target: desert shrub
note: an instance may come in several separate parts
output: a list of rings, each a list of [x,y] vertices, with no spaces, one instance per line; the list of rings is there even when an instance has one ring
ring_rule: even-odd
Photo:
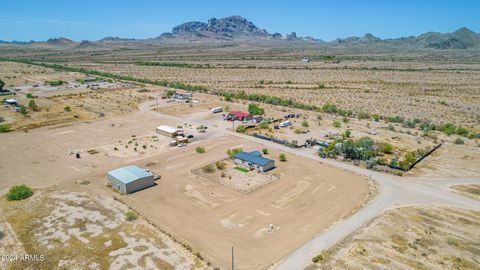
[[[196,146],[195,151],[200,154],[207,152],[206,151],[204,147],[199,147],[201,146],[197,147]]]
[[[389,122],[396,123],[401,123],[405,120],[403,118],[397,115],[398,116],[391,116],[387,117],[387,121]]]
[[[24,115],[28,114],[27,113],[26,107],[24,105],[20,105],[19,108],[20,113]]]
[[[65,84],[66,82],[62,80],[52,80],[50,81],[46,81],[45,84],[47,84],[51,86],[57,86]]]
[[[380,116],[376,114],[372,115],[372,117],[375,122],[379,122],[380,118]]]
[[[316,256],[312,258],[312,262],[316,263],[320,261],[323,261],[324,259],[323,255],[321,254],[320,254],[316,255]]]
[[[460,138],[458,138],[453,142],[458,145],[463,145],[464,143],[464,141]]]
[[[301,124],[303,128],[304,127],[309,127],[309,124],[307,120],[305,120],[307,119],[303,120]]]
[[[322,106],[322,111],[325,113],[336,113],[337,111],[337,107],[336,105],[327,103]]]
[[[400,167],[405,171],[410,169],[410,168],[416,160],[417,159],[417,155],[416,151],[411,151],[413,152],[408,152],[405,156],[403,160],[399,162]]]
[[[365,112],[359,112],[357,116],[359,120],[365,119],[369,119],[370,118],[370,114],[369,114]]]
[[[393,131],[395,131],[395,126],[394,125],[390,123],[388,127],[388,130]]]
[[[211,173],[215,172],[215,167],[211,164],[204,166],[202,169],[203,172],[206,173]]]
[[[457,128],[456,133],[457,134],[465,137],[468,136],[469,132],[468,130],[462,127],[458,127],[460,128]]]
[[[456,133],[456,127],[451,123],[447,123],[443,124],[438,127],[439,131],[443,132],[444,133],[449,136]]]
[[[0,80],[0,90],[2,90],[5,84],[4,81]]]
[[[18,200],[22,200],[27,198],[33,195],[33,191],[28,186],[24,185],[16,185],[11,188],[10,189],[6,195],[7,200],[11,201]]]
[[[37,111],[39,110],[38,107],[33,99],[29,101],[28,106],[32,111]]]
[[[132,221],[137,219],[137,214],[132,211],[129,211],[125,213],[125,219],[128,221]]]
[[[279,156],[279,160],[283,162],[286,162],[287,160],[286,155],[283,153],[282,152]]]
[[[337,120],[336,119],[333,123],[333,127],[334,127],[338,128],[341,127],[341,122]]]
[[[232,148],[234,149],[230,149],[226,151],[227,155],[230,157],[236,156],[234,155],[240,152],[243,152],[243,149],[241,148]]]
[[[323,83],[319,83],[318,86],[319,89],[323,89],[326,88],[325,84]]]
[[[171,98],[175,93],[176,95],[176,91],[174,90],[167,90],[165,94],[166,97]]]
[[[386,143],[382,143],[378,144],[379,150],[379,151],[384,153],[387,154],[392,154],[393,152],[393,147],[390,143],[384,142]]]
[[[263,154],[268,154],[269,152],[267,148],[263,148],[262,151]]]
[[[10,125],[8,124],[1,124],[0,127],[0,133],[4,133],[10,131]]]
[[[268,121],[263,121],[259,124],[259,128],[263,129],[267,129],[269,128],[269,124]]]
[[[236,128],[236,132],[241,133],[245,133],[246,131],[246,127],[242,125],[241,125]]]
[[[346,138],[350,138],[351,134],[351,131],[347,129],[348,130],[344,130],[346,131],[344,132],[342,137]]]
[[[32,93],[27,93],[26,96],[28,98],[34,98]]]
[[[71,107],[69,106],[65,106],[64,109],[65,112],[70,112],[71,111]]]
[[[297,134],[301,134],[303,131],[302,130],[297,128],[297,129],[294,130],[294,133]]]
[[[248,112],[253,115],[263,115],[264,113],[264,109],[259,107],[258,105],[252,103],[248,105]]]
[[[215,165],[218,170],[224,170],[225,168],[225,163],[222,161],[217,161],[216,160]]]

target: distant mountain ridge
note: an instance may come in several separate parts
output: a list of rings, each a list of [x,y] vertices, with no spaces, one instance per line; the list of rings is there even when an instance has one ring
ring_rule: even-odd
[[[155,38],[143,39],[137,39],[114,37],[108,37],[95,41],[84,40],[80,42],[61,37],[38,42],[33,41],[25,42],[14,41],[10,42],[0,40],[0,45],[27,46],[33,48],[62,49],[93,49],[98,50],[125,46],[130,47],[152,47],[165,43],[175,44],[193,42],[199,43],[232,42],[253,42],[260,43],[283,42],[287,44],[291,42],[304,42],[326,46],[336,46],[365,48],[422,49],[465,49],[480,48],[480,34],[463,27],[451,33],[428,32],[417,36],[383,39],[368,33],[361,37],[356,36],[338,39],[328,42],[310,37],[298,37],[295,32],[284,35],[277,33],[270,33],[266,30],[258,27],[252,22],[240,16],[236,15],[223,18],[212,18],[205,22],[194,21],[183,23],[174,27],[171,32],[164,33]]]

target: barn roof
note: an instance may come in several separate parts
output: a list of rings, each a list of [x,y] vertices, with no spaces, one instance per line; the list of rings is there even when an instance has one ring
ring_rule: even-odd
[[[109,175],[117,179],[122,182],[122,183],[127,184],[144,177],[152,176],[153,174],[142,169],[136,166],[125,166],[127,167],[122,167],[108,172],[108,176]]]

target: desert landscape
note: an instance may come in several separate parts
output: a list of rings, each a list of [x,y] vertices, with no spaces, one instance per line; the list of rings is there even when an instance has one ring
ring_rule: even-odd
[[[464,27],[449,33],[427,33],[412,37],[381,39],[369,34],[327,42],[289,34],[283,37],[260,28],[239,15],[202,22],[186,22],[155,38],[129,39],[110,37],[79,42],[64,38],[27,42],[0,42],[0,269],[375,269],[477,269],[480,262],[479,238],[480,196],[480,35]]]

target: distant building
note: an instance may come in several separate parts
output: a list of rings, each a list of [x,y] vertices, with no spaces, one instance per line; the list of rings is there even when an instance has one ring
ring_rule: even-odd
[[[184,93],[186,94],[179,93],[175,93],[173,96],[173,98],[178,99],[183,99],[185,100],[190,99],[194,96],[193,95],[192,93]]]
[[[247,113],[236,111],[231,111],[233,112],[229,112],[226,116],[225,119],[231,121],[247,121],[252,119],[253,117],[253,116]]]
[[[123,193],[128,194],[147,188],[151,186],[155,185],[154,180],[154,175],[150,172],[148,172],[136,166],[127,166],[121,168],[110,171],[107,175],[108,180],[112,185],[112,187],[118,190]]]
[[[13,106],[17,105],[17,100],[15,99],[4,99],[5,103],[6,103]]]
[[[253,122],[258,124],[259,123],[260,123],[265,119],[261,116],[255,116],[257,117],[253,117],[252,120]]]
[[[215,107],[210,109],[212,113],[216,113],[223,112],[223,108],[221,107]]]
[[[251,169],[254,169],[261,172],[265,172],[275,168],[275,161],[267,158],[262,157],[262,154],[258,151],[255,151],[251,152],[240,152],[234,155],[234,161],[236,164],[245,166]]]
[[[156,127],[156,132],[165,136],[172,138],[174,138],[180,135],[181,134],[183,134],[183,130],[174,127],[163,125]]]

